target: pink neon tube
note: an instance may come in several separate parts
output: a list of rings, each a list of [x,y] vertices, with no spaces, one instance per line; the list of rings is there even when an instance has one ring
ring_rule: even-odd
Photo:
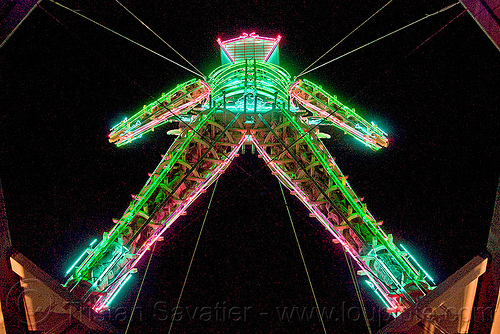
[[[298,186],[291,180],[290,176],[283,171],[273,160],[262,146],[260,146],[256,138],[252,135],[251,137],[251,141],[255,146],[260,155],[273,172],[275,172],[279,179],[286,187],[294,192],[304,205],[308,208],[310,212],[314,214],[321,223],[345,249],[358,265],[381,294],[391,307],[397,309],[399,305],[394,299],[388,296],[388,292],[383,285],[378,282],[371,271],[359,258],[359,254],[351,247],[340,233],[331,227],[331,223],[318,208],[311,204],[308,198]]]
[[[188,198],[167,218],[162,227],[158,229],[140,249],[136,254],[138,255],[136,259],[131,259],[128,264],[125,265],[120,273],[121,277],[113,285],[108,287],[108,292],[105,296],[101,296],[93,307],[96,312],[102,311],[105,307],[106,303],[111,299],[124,281],[126,275],[132,268],[136,267],[144,255],[157,240],[196,199],[224,172],[235,157],[245,141],[245,136],[242,136],[238,144],[232,150],[225,161],[220,164],[213,170],[208,178],[198,186]]]

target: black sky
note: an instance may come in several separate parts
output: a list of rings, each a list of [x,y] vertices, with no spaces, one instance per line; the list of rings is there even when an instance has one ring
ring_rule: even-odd
[[[377,219],[384,220],[384,230],[415,251],[440,282],[484,250],[499,176],[499,124],[500,54],[468,15],[464,14],[425,43],[418,47],[463,10],[458,6],[329,65],[307,76],[390,134],[391,146],[376,153],[332,130],[332,139],[325,142],[354,188]],[[118,121],[177,84],[190,79],[193,75],[45,0],[0,51],[0,171],[14,246],[61,282],[68,265],[85,244],[112,227],[111,218],[119,217],[173,140],[158,130],[127,147],[117,148],[107,142],[107,130]],[[313,301],[277,183],[257,157],[248,155],[238,158],[219,183],[181,305],[192,309],[222,303],[230,307],[250,307],[246,321],[208,321],[184,319],[174,325],[173,333],[214,332],[224,333],[285,332],[322,333],[317,318],[309,321],[281,321],[276,314],[276,307],[313,307]],[[220,63],[216,38],[231,38],[252,30],[263,36],[283,35],[280,53],[281,65],[294,76],[387,2],[381,1],[339,1],[328,4],[314,4],[304,1],[276,2],[122,2],[207,75]],[[318,225],[289,194],[293,216],[320,305],[334,311],[325,328],[332,333],[366,332],[364,324],[350,308],[358,306],[342,253]],[[134,332],[163,331],[170,323],[161,319],[164,310],[174,307],[208,202],[208,193],[168,233],[153,259],[139,303],[143,315],[134,322]],[[324,59],[330,59],[451,4],[445,1],[394,2]],[[177,61],[182,61],[113,1],[64,1],[67,5]],[[143,270],[119,305],[130,312]],[[118,314],[108,315],[120,329],[127,324]],[[370,314],[376,305],[369,293],[365,294]],[[375,318],[372,327],[381,327]]]

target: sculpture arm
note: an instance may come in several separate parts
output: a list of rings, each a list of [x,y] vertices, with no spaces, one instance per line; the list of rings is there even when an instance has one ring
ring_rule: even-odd
[[[329,94],[319,86],[305,79],[299,80],[292,84],[289,90],[289,93],[292,100],[301,105],[312,114],[309,120],[310,124],[314,124],[320,122],[324,125],[331,125],[336,127],[359,140],[372,149],[375,150],[388,146],[388,141],[387,134],[377,127],[374,123],[370,123],[357,114],[354,110],[342,104],[336,97]]]
[[[144,134],[165,123],[171,121],[182,121],[189,123],[192,119],[185,117],[181,117],[196,106],[204,103],[210,94],[210,87],[202,80],[193,79],[179,85],[169,92],[161,96],[160,98],[145,106],[131,117],[125,119],[110,130],[109,141],[119,146],[124,145],[140,137]]]

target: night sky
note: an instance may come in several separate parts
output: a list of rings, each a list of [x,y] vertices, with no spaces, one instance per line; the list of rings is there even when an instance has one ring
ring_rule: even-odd
[[[485,248],[499,176],[500,54],[467,13],[434,35],[464,9],[459,5],[326,66],[306,76],[390,134],[391,146],[376,153],[333,129],[322,129],[333,137],[325,142],[354,189],[365,201],[375,218],[384,221],[383,229],[415,252],[440,283]],[[0,51],[0,173],[14,247],[61,282],[69,265],[90,241],[112,227],[111,219],[120,217],[134,194],[138,192],[174,139],[158,130],[121,149],[107,142],[108,128],[176,85],[193,77],[190,73],[49,2],[44,0]],[[314,303],[277,181],[258,157],[243,153],[220,179],[180,306],[191,313],[223,306],[247,311],[246,319],[233,319],[188,317],[175,322],[172,333],[216,332],[221,333],[322,333],[318,318],[280,320],[277,309],[297,307],[310,312]],[[277,2],[170,1],[166,3],[123,1],[126,6],[207,75],[220,63],[216,38],[228,39],[254,31],[263,36],[284,36],[280,46],[280,64],[294,76],[387,2],[377,1],[337,1],[328,5],[303,1]],[[156,250],[138,304],[139,308],[131,332],[165,331],[171,323],[166,311],[175,307],[213,186],[166,234]],[[329,333],[366,333],[342,251],[289,193],[293,217],[320,306],[332,314],[325,322]],[[395,1],[323,59],[329,60],[448,5],[453,1]],[[65,1],[63,3],[178,62],[183,61],[113,1]],[[116,300],[116,308],[105,316],[119,328],[124,329],[144,272],[145,262],[126,294]],[[370,292],[362,288],[373,329],[381,328],[386,316]]]

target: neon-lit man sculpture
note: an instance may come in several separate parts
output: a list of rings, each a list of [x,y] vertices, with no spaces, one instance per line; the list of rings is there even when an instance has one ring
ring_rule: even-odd
[[[306,80],[293,81],[288,73],[279,66],[279,37],[273,39],[252,34],[224,41],[219,40],[223,65],[213,71],[206,80],[192,80],[182,84],[111,129],[109,140],[120,147],[168,122],[179,123],[178,136],[123,215],[101,241],[92,243],[68,271],[69,278],[66,285],[98,312],[109,307],[113,299],[135,271],[138,264],[150,248],[175,221],[229,166],[243,145],[252,145],[281,183],[293,193],[332,236],[334,241],[341,244],[359,267],[358,272],[366,276],[368,285],[378,294],[389,311],[396,315],[403,311],[431,289],[429,276],[418,266],[407,252],[394,244],[391,235],[386,235],[351,187],[331,156],[318,137],[315,125],[319,123],[335,127],[359,140],[375,151],[388,145],[386,134],[373,124],[369,123],[320,87]]]

